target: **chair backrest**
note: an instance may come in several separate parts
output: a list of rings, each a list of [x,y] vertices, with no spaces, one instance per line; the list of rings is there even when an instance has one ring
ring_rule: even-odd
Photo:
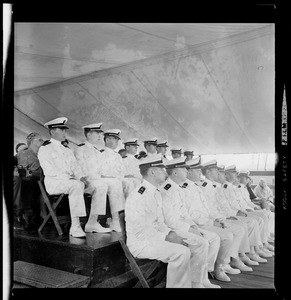
[[[126,243],[126,225],[125,216],[125,212],[123,209],[123,211],[119,213],[119,217],[121,229],[122,238],[125,243]]]

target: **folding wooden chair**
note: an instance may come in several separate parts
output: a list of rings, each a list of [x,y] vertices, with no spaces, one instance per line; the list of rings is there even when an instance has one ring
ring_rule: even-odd
[[[44,178],[43,173],[38,183],[41,193],[43,200],[44,201],[49,212],[38,229],[38,232],[41,232],[44,227],[47,223],[50,218],[52,218],[54,224],[59,235],[63,235],[63,231],[60,225],[62,224],[66,224],[70,223],[70,215],[61,216],[57,216],[56,212],[57,208],[66,195],[64,193],[56,195],[49,195],[46,190],[44,184]]]
[[[133,288],[141,287],[146,288],[154,287],[155,285],[159,284],[161,280],[165,277],[167,264],[157,260],[144,259],[141,260],[146,262],[151,262],[151,265],[146,272],[142,272],[137,262],[142,259],[134,258],[134,257],[129,250],[126,244],[126,234],[125,215],[123,211],[119,215],[121,228],[122,230],[122,235],[119,241],[122,248],[126,257],[129,262],[131,269],[134,274],[139,280]]]

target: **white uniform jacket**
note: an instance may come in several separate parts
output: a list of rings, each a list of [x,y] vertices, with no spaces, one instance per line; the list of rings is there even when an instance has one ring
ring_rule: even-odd
[[[139,165],[140,161],[131,154],[127,154],[127,157],[122,160],[125,166],[125,170],[126,175],[131,175],[141,180],[143,179],[140,173]]]
[[[80,178],[85,176],[80,167],[74,155],[73,151],[69,148],[63,146],[60,141],[51,138],[49,143],[44,146],[39,147],[38,156],[39,161],[44,173],[45,178],[44,181],[46,187],[49,193],[50,185],[55,185],[55,181],[58,180],[80,179]]]
[[[237,196],[234,189],[234,185],[231,183],[226,181],[226,182],[222,184],[223,191],[225,196],[228,201],[229,205],[232,210],[236,212],[235,216],[236,215],[238,211],[242,210],[242,209],[237,199]]]
[[[84,145],[78,147],[75,151],[75,156],[84,174],[88,175],[88,180],[95,180],[100,179],[101,156],[101,152],[95,147],[90,143],[87,141],[85,141]]]
[[[225,193],[225,189],[222,184],[218,182],[214,182],[214,183],[216,186],[216,193],[217,203],[219,207],[225,218],[229,218],[230,216],[234,216],[237,214],[237,210],[232,209],[227,198],[226,197]]]
[[[191,217],[197,225],[213,225],[213,223],[214,219],[211,219],[210,212],[207,202],[203,192],[198,184],[191,181],[187,179],[182,185],[182,188],[184,188],[187,211]]]
[[[241,209],[241,210],[245,211],[247,209],[252,209],[246,202],[243,197],[242,192],[241,194],[241,189],[237,186],[233,185],[233,189],[236,196],[236,200],[237,200],[239,205]]]
[[[203,190],[210,212],[211,218],[214,220],[218,218],[224,218],[223,212],[221,211],[217,202],[216,193],[216,184],[209,180],[210,179],[205,178],[201,184],[201,189]]]
[[[165,237],[172,230],[165,225],[162,210],[162,199],[159,190],[153,185],[144,179],[141,185],[134,189],[127,199],[125,206],[125,215],[127,239],[127,244],[131,252],[135,252],[156,241],[165,241]]]
[[[242,197],[242,198],[245,202],[246,204],[249,208],[250,209],[254,210],[255,207],[257,207],[251,200],[246,185],[245,185],[241,183],[240,183],[237,187],[241,193]]]
[[[119,153],[112,149],[107,147],[105,147],[105,149],[101,154],[100,158],[101,162],[101,168],[100,166],[101,171],[101,175],[108,176],[110,176],[121,179],[126,175],[126,170],[123,162],[121,157]]]
[[[191,218],[187,211],[186,205],[185,194],[183,188],[182,188],[172,180],[169,177],[161,186],[161,193],[163,201],[163,212],[166,225],[172,229],[176,231],[189,231],[190,225],[196,225],[194,221]]]

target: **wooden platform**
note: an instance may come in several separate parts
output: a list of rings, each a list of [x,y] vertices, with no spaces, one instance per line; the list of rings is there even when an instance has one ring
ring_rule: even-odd
[[[14,253],[13,261],[19,260],[36,264],[90,277],[90,285],[93,285],[115,276],[120,275],[128,271],[129,267],[118,240],[121,234],[116,232],[108,233],[87,233],[85,238],[73,238],[67,233],[59,237],[54,229],[49,226],[41,233],[34,231],[14,231],[14,238],[13,249]]]
[[[58,236],[55,230],[49,227],[41,234],[36,231],[14,231],[14,261],[20,260],[49,267],[68,272],[82,275],[90,277],[89,288],[126,288],[131,287],[137,282],[132,273],[119,243],[120,233],[87,233],[85,238],[73,238],[66,233],[62,236]],[[231,278],[231,282],[222,282],[210,279],[212,283],[218,284],[224,289],[274,289],[274,257],[267,259],[268,263],[262,263],[257,266],[253,266],[253,272],[243,272],[237,275],[227,275]],[[145,271],[150,266],[141,261],[141,265]],[[165,282],[162,282],[158,287],[165,287]]]

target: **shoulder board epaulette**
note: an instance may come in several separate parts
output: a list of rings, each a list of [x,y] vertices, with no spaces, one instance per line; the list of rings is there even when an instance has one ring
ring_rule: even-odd
[[[80,147],[85,145],[85,143],[82,143],[78,145]]]
[[[213,187],[216,187],[215,183],[214,185],[213,183]]]
[[[166,190],[168,190],[171,186],[171,184],[167,184],[164,188]]]
[[[51,143],[50,140],[47,140],[43,142],[42,146],[45,146]]]
[[[182,188],[186,188],[188,185],[188,183],[184,183],[182,186]]]
[[[104,152],[105,149],[101,149],[100,152]]]
[[[227,188],[227,184],[224,184],[223,187],[226,188]]]
[[[143,194],[145,190],[145,186],[144,188],[143,186],[139,188],[138,193]]]
[[[205,187],[207,184],[207,182],[203,182],[202,186]]]

